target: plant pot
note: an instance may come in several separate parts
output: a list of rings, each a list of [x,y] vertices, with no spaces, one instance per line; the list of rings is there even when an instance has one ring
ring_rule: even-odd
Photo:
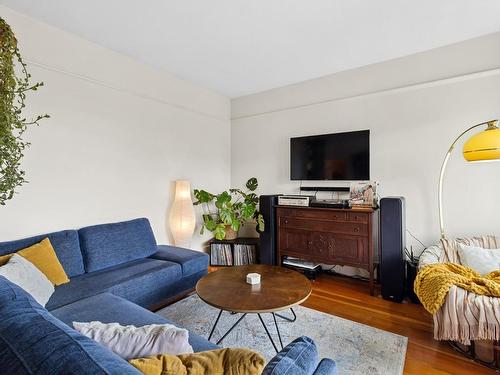
[[[415,294],[413,285],[418,271],[418,263],[414,262],[406,261],[406,284],[407,294],[409,298],[413,303],[417,304],[421,304],[416,294]]]
[[[233,240],[237,238],[238,236],[238,232],[233,230],[230,225],[226,225],[225,228],[225,240]]]

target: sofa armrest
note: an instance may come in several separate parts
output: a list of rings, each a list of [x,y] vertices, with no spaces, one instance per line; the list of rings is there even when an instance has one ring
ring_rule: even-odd
[[[168,261],[180,264],[183,272],[183,276],[187,276],[199,273],[207,272],[208,269],[209,259],[208,255],[202,252],[168,245],[157,245],[157,252],[150,256],[150,258],[155,259]]]
[[[338,374],[336,365],[335,361],[332,360],[328,358],[323,358],[320,362],[313,375],[336,375]]]
[[[270,361],[263,370],[262,375],[283,375],[292,374],[313,375],[319,363],[317,348],[313,340],[306,336],[302,336],[293,341],[284,348],[274,357]]]

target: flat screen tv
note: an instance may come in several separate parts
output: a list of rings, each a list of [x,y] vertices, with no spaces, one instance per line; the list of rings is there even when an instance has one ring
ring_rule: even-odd
[[[291,180],[370,180],[369,135],[369,130],[358,131],[292,138],[290,142],[291,160]]]

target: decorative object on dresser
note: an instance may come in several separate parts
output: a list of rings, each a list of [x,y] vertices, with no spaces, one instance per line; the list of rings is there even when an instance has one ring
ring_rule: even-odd
[[[169,222],[175,245],[181,247],[189,247],[191,243],[191,239],[195,228],[196,221],[194,208],[191,196],[191,190],[189,181],[185,180],[177,180],[175,183],[175,194],[174,201],[171,208],[169,216]]]
[[[257,222],[258,230],[261,231],[264,229],[264,221],[262,216],[257,209],[258,197],[255,192],[258,186],[258,182],[256,178],[250,178],[245,184],[247,191],[232,188],[217,195],[215,195],[204,190],[194,190],[194,195],[196,200],[193,205],[201,205],[204,212],[202,216],[203,222],[200,233],[203,234],[205,228],[212,232],[217,240],[231,240],[237,238],[239,229],[247,222],[253,219]]]
[[[405,199],[402,197],[383,197],[380,202],[380,275],[381,293],[384,299],[386,299],[397,302],[401,302],[405,295],[405,271],[404,250],[406,245],[405,212]]]
[[[259,238],[238,238],[234,240],[212,240],[209,242],[210,250],[210,266],[230,266],[237,265],[254,264],[258,263],[259,257]]]
[[[466,134],[470,131],[487,124],[487,128],[481,132],[476,134],[467,140],[463,147],[463,156],[467,162],[473,162],[500,160],[500,137],[499,120],[491,120],[489,121],[480,123],[472,126],[461,133],[453,142],[447,152],[441,167],[438,186],[438,201],[439,219],[441,238],[445,239],[444,221],[443,212],[443,205],[442,201],[444,176],[449,159],[454,148],[458,141]]]
[[[377,182],[352,182],[350,185],[350,196],[349,203],[351,208],[362,208],[366,207],[370,208],[377,207],[376,196],[376,190]]]
[[[369,279],[370,295],[374,294],[374,251],[376,239],[378,220],[378,211],[370,208],[352,210],[348,209],[317,208],[309,207],[278,207],[276,209],[277,215],[278,235],[277,258],[280,265],[283,257],[289,256],[320,263],[351,266],[366,269],[369,273]]]

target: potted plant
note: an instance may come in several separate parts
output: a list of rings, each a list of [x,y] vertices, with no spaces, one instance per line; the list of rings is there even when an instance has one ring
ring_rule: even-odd
[[[203,190],[194,189],[194,195],[196,199],[193,205],[202,205],[204,212],[202,216],[203,220],[203,225],[201,229],[200,234],[204,233],[205,228],[212,232],[217,240],[229,240],[237,238],[239,229],[248,221],[253,218],[257,223],[257,228],[260,232],[264,230],[264,221],[262,216],[257,209],[258,197],[255,192],[258,186],[258,180],[253,177],[248,180],[245,185],[247,189],[245,192],[240,189],[231,189],[222,192],[216,195]]]
[[[410,245],[410,249],[405,248],[405,253],[406,257],[405,261],[406,269],[406,284],[407,294],[410,299],[413,303],[420,304],[420,302],[414,291],[414,287],[413,286],[418,270],[419,257],[415,255],[411,246]]]
[[[50,117],[47,115],[39,115],[30,120],[25,118],[22,113],[26,107],[25,100],[28,92],[34,91],[43,86],[43,82],[31,83],[31,77],[18,49],[17,40],[12,30],[4,20],[0,17],[0,205],[5,205],[7,201],[13,198],[17,188],[26,182],[25,173],[21,168],[21,163],[25,151],[31,144],[23,139],[23,135],[29,126],[38,124],[40,120]]]

